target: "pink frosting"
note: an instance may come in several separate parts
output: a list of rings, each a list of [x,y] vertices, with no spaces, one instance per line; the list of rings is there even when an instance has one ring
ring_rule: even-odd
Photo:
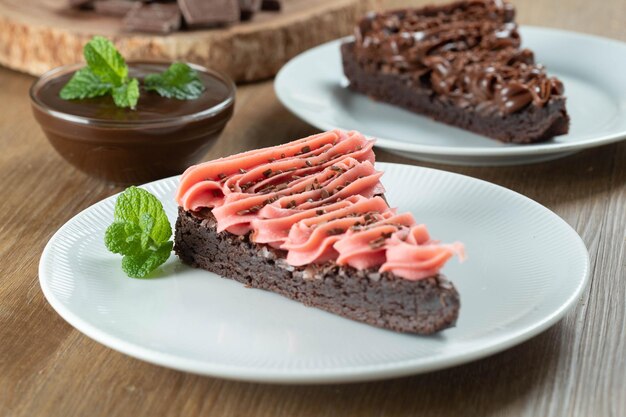
[[[359,269],[378,268],[380,272],[388,272],[413,281],[435,275],[453,254],[464,255],[461,243],[445,245],[431,240],[424,225],[417,224],[410,213],[398,214],[379,196],[385,192],[380,180],[382,173],[374,169],[373,141],[356,132],[334,130],[273,147],[256,150],[192,166],[183,174],[176,196],[177,203],[188,211],[210,208],[217,221],[217,229],[239,235],[250,233],[251,240],[260,244],[267,244],[287,251],[286,263],[296,266],[332,261]]]

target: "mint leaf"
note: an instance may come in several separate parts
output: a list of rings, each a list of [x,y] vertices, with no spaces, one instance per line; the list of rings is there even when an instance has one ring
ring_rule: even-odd
[[[65,100],[80,99],[91,98],[106,95],[111,91],[112,85],[101,81],[93,72],[90,68],[86,67],[77,71],[63,88],[60,92],[60,97]]]
[[[160,201],[150,193],[143,189],[132,186],[124,191],[118,198],[116,204],[114,214],[114,218],[116,222],[128,222],[134,224],[139,225],[144,214],[149,214],[154,220],[154,225],[149,233],[150,237],[158,244],[165,242],[170,238],[172,233],[170,224],[165,212]]]
[[[158,199],[145,190],[135,187],[129,187],[117,198],[114,214],[114,222],[107,228],[104,238],[106,247],[112,252],[124,255],[122,262],[122,268],[129,277],[144,278],[169,258],[174,243],[170,239],[172,232],[171,227],[161,203]]]
[[[141,245],[144,249],[149,247],[150,243],[151,236],[150,235],[155,225],[155,221],[152,215],[148,213],[143,213],[140,218],[139,222],[139,226],[141,230],[140,239]]]
[[[141,229],[136,225],[126,222],[115,222],[107,228],[105,235],[105,245],[109,251],[123,255],[137,253],[142,250],[141,237],[142,239]]]
[[[84,57],[89,67],[93,72],[97,76],[105,83],[110,83],[114,86],[118,87],[126,83],[128,72],[128,68],[123,58],[112,43],[106,38],[99,36],[95,36],[85,45],[83,51]]]
[[[129,277],[136,278],[145,278],[154,270],[165,262],[170,256],[173,246],[173,242],[169,241],[164,243],[155,250],[153,250],[142,252],[136,255],[126,255],[122,260],[122,268]]]
[[[112,93],[113,99],[116,105],[116,106],[124,108],[125,107],[129,107],[133,110],[136,106],[139,98],[139,87],[137,79],[131,79],[129,82],[117,87],[113,88]]]
[[[147,75],[144,80],[145,90],[155,91],[160,95],[167,98],[173,98],[181,100],[197,99],[201,95],[205,88],[196,71],[186,64],[181,62],[174,62],[164,73]]]

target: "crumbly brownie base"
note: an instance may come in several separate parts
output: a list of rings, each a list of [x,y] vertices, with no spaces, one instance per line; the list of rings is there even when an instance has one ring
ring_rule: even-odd
[[[247,236],[237,236],[227,232],[217,233],[215,221],[209,211],[200,214],[185,211],[180,207],[176,226],[174,250],[181,260],[188,265],[206,270],[242,283],[250,287],[271,291],[311,306],[319,308],[344,317],[379,327],[407,333],[431,334],[454,325],[457,319],[460,305],[459,296],[455,288],[441,275],[416,281],[411,281],[373,270],[359,270],[349,267],[340,267],[332,263],[302,267],[292,267],[284,261],[284,252],[251,242]]]
[[[354,53],[354,42],[342,44],[341,49],[344,73],[350,82],[350,89],[364,94],[375,100],[386,102],[429,117],[435,120],[509,143],[533,143],[543,141],[568,132],[569,118],[565,106],[565,97],[552,98],[544,107],[529,106],[524,110],[510,114],[504,117],[500,114],[482,115],[470,108],[462,108],[438,98],[431,89],[408,85],[399,75],[378,72],[374,73],[363,68],[358,62]]]

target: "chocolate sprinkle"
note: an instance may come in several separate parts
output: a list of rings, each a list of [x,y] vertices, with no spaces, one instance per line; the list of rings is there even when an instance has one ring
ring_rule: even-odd
[[[384,246],[385,242],[386,239],[380,237],[369,242],[369,244],[370,248],[375,249],[382,248],[380,247]]]

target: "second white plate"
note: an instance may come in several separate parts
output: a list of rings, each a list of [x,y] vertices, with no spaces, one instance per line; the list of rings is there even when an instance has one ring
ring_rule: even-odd
[[[433,237],[447,242],[464,241],[469,259],[462,265],[453,259],[443,270],[459,290],[462,306],[457,326],[430,337],[420,337],[379,329],[305,306],[272,293],[249,288],[205,271],[186,267],[174,255],[151,280],[128,279],[122,271],[120,257],[107,251],[102,240],[106,227],[112,222],[115,196],[94,205],[71,219],[51,238],[42,255],[39,272],[43,292],[54,309],[77,329],[107,346],[140,359],[181,370],[234,379],[288,383],[339,382],[378,379],[424,372],[460,364],[498,352],[525,340],[554,324],[576,303],[588,279],[589,265],[587,250],[576,232],[554,213],[526,197],[487,182],[447,172],[404,165],[378,164],[385,172],[383,180],[389,202],[404,211],[411,211],[418,221],[426,223]],[[162,201],[172,223],[178,210],[173,197],[179,178],[169,178],[144,186]]]
[[[435,162],[465,165],[508,165],[543,161],[562,157],[583,149],[626,139],[626,44],[618,41],[567,31],[534,27],[521,27],[523,46],[534,50],[537,61],[546,65],[549,73],[561,79],[565,85],[568,111],[571,118],[570,132],[544,143],[528,145],[509,145],[460,129],[440,123],[397,107],[374,101],[347,88],[347,81],[343,75],[339,48],[342,40],[336,40],[312,49],[296,57],[282,68],[276,78],[275,89],[278,97],[285,106],[302,119],[322,130],[337,128],[358,130],[369,136],[378,138],[377,146],[406,157]]]

